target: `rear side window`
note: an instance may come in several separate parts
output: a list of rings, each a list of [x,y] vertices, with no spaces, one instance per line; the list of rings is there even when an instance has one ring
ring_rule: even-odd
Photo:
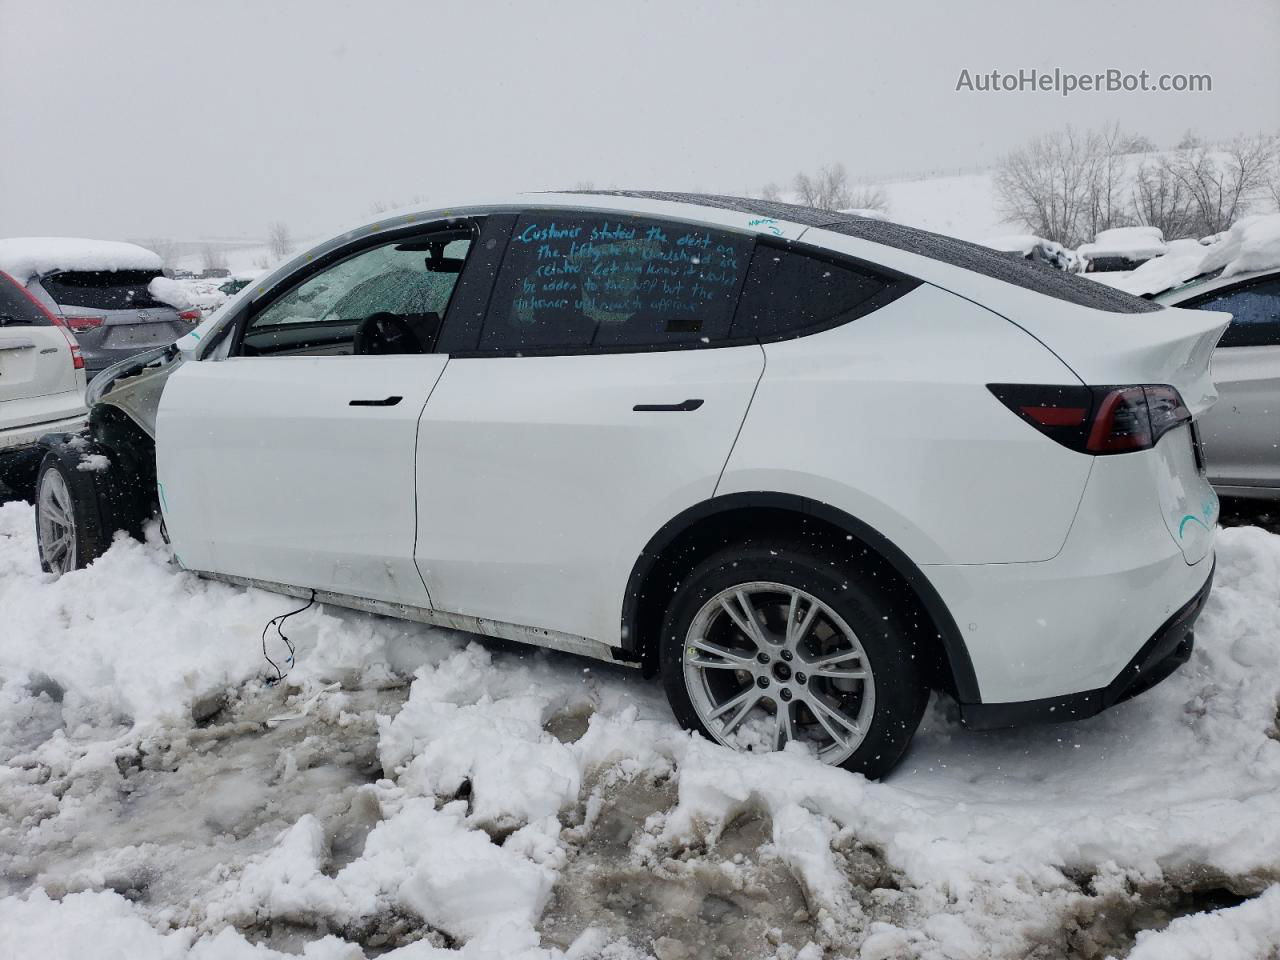
[[[767,339],[798,335],[812,328],[833,325],[855,317],[866,308],[871,300],[893,283],[888,278],[846,263],[762,244],[757,249],[753,258],[733,329],[733,336]]]
[[[1244,284],[1213,294],[1186,305],[1200,310],[1230,312],[1233,320],[1219,342],[1219,347],[1280,345],[1280,276]]]
[[[0,326],[18,326],[49,325],[49,319],[16,284],[6,275],[0,272]]]
[[[79,271],[59,273],[43,277],[40,282],[47,293],[61,306],[111,310],[162,308],[168,305],[154,299],[148,291],[150,281],[161,275],[155,271],[120,270],[116,271]]]
[[[521,215],[514,228],[477,345],[481,352],[546,351],[617,348],[703,346],[727,338],[754,241],[748,237],[686,224],[609,215],[564,215],[549,212]]]

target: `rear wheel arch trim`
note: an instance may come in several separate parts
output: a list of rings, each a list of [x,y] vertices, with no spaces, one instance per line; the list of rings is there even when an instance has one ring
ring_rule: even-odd
[[[735,510],[760,508],[786,511],[801,516],[811,516],[844,531],[877,553],[913,590],[938,632],[959,700],[963,703],[981,703],[980,689],[969,652],[952,614],[920,567],[887,537],[865,522],[827,503],[792,494],[762,491],[728,494],[703,501],[685,510],[664,524],[650,539],[634,564],[626,585],[621,614],[621,653],[625,659],[640,659],[638,628],[642,587],[667,547],[692,526],[717,514]]]

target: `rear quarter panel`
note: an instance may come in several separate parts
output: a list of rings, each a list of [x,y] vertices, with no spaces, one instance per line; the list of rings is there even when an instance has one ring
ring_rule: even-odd
[[[766,345],[766,370],[716,494],[779,490],[831,504],[878,529],[920,565],[1038,561],[1056,556],[1066,540],[1093,461],[1049,440],[998,402],[985,385],[992,382],[1079,383],[1070,370],[1039,342],[998,315],[959,296],[926,284],[878,311],[847,324],[806,337]]]

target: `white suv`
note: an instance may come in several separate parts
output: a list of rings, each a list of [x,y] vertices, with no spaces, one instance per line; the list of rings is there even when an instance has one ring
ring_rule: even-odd
[[[0,481],[21,495],[27,494],[38,463],[37,439],[51,431],[77,430],[85,424],[85,365],[78,343],[61,317],[47,309],[8,274],[0,270]]]
[[[62,571],[94,559],[114,525],[134,528],[155,496],[180,564],[202,575],[349,607],[567,650],[660,673],[679,721],[730,747],[772,750],[793,742],[829,763],[879,776],[901,758],[933,687],[954,694],[968,723],[989,726],[1090,715],[1155,683],[1190,655],[1191,627],[1211,584],[1217,504],[1197,449],[1194,421],[1215,399],[1207,363],[1227,316],[1169,309],[973,245],[876,220],[781,204],[685,194],[554,194],[398,216],[354,230],[311,250],[241,294],[173,348],[112,369],[94,384],[92,445],[113,467],[68,480],[75,451],[49,437],[40,486],[76,485],[72,529],[40,521],[44,563]],[[78,544],[71,564],[48,549],[46,535]]]

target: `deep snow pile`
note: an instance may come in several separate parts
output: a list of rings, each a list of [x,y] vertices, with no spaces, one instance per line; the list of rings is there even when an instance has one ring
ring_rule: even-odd
[[[290,599],[201,581],[169,564],[162,545],[119,541],[93,568],[55,580],[37,571],[31,508],[14,503],[0,512],[0,956],[261,958],[293,955],[350,960],[389,949],[394,960],[438,958],[829,957],[888,958],[1206,956],[1203,944],[1227,944],[1241,958],[1280,949],[1274,884],[1280,879],[1280,537],[1249,527],[1220,533],[1218,576],[1192,661],[1161,687],[1098,718],[1071,725],[977,735],[956,725],[945,702],[934,705],[904,767],[882,784],[820,766],[797,746],[782,755],[740,756],[679,731],[655,686],[626,670],[353,613],[315,607],[285,622],[299,658],[286,683],[267,688],[259,638],[268,618],[296,607]]]

